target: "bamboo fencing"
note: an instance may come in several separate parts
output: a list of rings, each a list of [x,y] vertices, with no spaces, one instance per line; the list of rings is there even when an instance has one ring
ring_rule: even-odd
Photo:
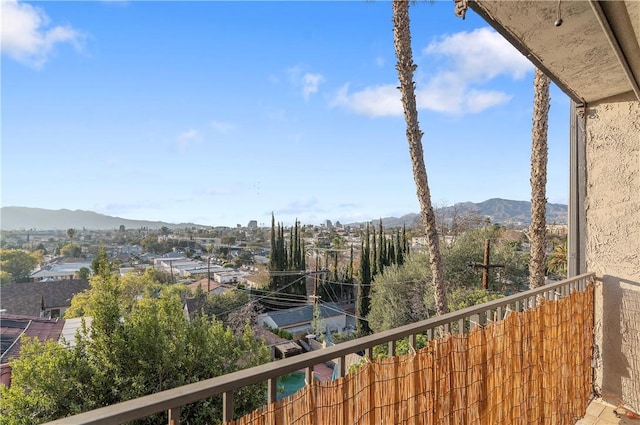
[[[356,371],[336,380],[327,382],[313,382],[294,394],[230,422],[229,425],[389,425],[396,424],[481,425],[573,424],[585,413],[592,387],[593,301],[593,285],[589,285],[584,292],[574,291],[571,295],[556,301],[539,300],[538,306],[521,312],[509,312],[505,318],[483,327],[477,327],[465,334],[452,334],[433,340],[424,348],[406,355],[367,361]]]

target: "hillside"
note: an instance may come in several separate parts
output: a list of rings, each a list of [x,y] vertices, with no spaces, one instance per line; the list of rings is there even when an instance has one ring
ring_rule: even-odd
[[[512,225],[520,227],[528,226],[530,223],[530,211],[531,207],[530,202],[526,201],[505,200],[505,199],[494,198],[483,202],[477,203],[468,202],[460,203],[451,206],[440,208],[436,210],[436,215],[439,219],[443,219],[448,222],[455,216],[462,217],[472,214],[476,215],[483,219],[487,217],[494,223],[505,225]],[[568,205],[547,203],[547,215],[546,219],[548,224],[567,224],[568,214]],[[415,227],[420,221],[420,215],[416,213],[411,213],[398,218],[392,217],[383,218],[382,220],[384,227],[399,227],[405,225],[408,227]]]
[[[0,208],[0,229],[5,230],[36,229],[41,230],[65,230],[71,228],[84,228],[96,230],[118,229],[122,225],[130,229],[145,227],[155,229],[165,226],[172,229],[190,227],[206,227],[190,223],[182,223],[178,224],[155,221],[133,220],[105,215],[90,211],[61,209],[62,210],[51,210],[47,209],[9,206]]]

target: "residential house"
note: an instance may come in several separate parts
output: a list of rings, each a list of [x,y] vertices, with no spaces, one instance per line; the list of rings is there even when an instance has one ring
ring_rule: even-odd
[[[67,308],[71,306],[71,300],[73,296],[90,288],[88,281],[83,279],[69,279],[67,280],[36,282],[14,283],[4,284],[1,289],[2,293],[0,299],[0,308],[8,314],[21,315],[30,317],[49,318],[53,318],[62,317]]]
[[[30,280],[35,281],[69,280],[74,278],[81,269],[84,268],[91,270],[91,262],[57,262],[44,265],[42,268],[34,272],[30,276]]]
[[[36,338],[41,342],[45,342],[49,340],[58,341],[63,329],[65,321],[58,318],[51,319],[34,316],[29,316],[10,314],[3,312],[0,315],[0,383],[7,386],[11,385],[11,368],[8,363],[10,360],[18,358],[20,354],[21,344],[21,340],[22,336]]]
[[[266,325],[272,328],[277,328],[285,330],[297,337],[303,337],[313,332],[314,309],[314,305],[305,305],[303,306],[280,310],[276,310],[259,315],[257,321],[260,326]],[[337,303],[331,302],[318,304],[318,310],[319,318],[323,331],[330,333],[341,331],[347,326],[346,313]]]

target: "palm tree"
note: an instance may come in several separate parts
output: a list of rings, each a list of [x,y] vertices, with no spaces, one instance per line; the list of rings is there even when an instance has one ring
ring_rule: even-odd
[[[438,235],[434,211],[432,206],[422,147],[422,133],[419,127],[415,93],[415,85],[413,81],[413,72],[417,66],[413,63],[409,14],[409,0],[395,0],[392,2],[394,31],[394,44],[398,61],[396,66],[400,83],[401,98],[407,127],[406,131],[419,203],[421,208],[421,218],[425,229],[430,257],[430,265],[434,290],[434,297],[437,314],[442,314],[448,312],[443,266],[440,253]]]
[[[530,288],[542,286],[545,282],[546,228],[546,191],[547,169],[547,157],[548,151],[547,140],[548,114],[550,106],[549,88],[550,80],[542,71],[536,69],[534,79],[534,100],[532,136],[531,171],[531,224],[529,229],[530,243],[530,260],[529,264]]]

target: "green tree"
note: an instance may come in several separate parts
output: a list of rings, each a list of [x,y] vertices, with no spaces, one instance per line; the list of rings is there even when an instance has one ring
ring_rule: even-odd
[[[91,289],[82,296],[86,303],[84,313],[93,317],[90,329],[84,326],[76,337],[76,345],[70,349],[53,342],[44,344],[34,341],[27,342],[19,359],[11,362],[13,377],[11,389],[0,385],[0,392],[3,402],[0,424],[32,424],[62,417],[97,407],[119,402],[206,379],[267,362],[270,358],[268,347],[256,339],[249,326],[238,336],[219,321],[202,316],[189,321],[183,314],[181,297],[172,291],[173,287],[157,285],[151,292],[146,289],[158,282],[148,282],[144,276],[131,274],[127,280],[114,275],[93,277]],[[219,396],[186,406],[181,410],[181,422],[196,424],[219,422],[222,402]],[[265,403],[265,384],[257,384],[235,394],[234,401],[235,415],[242,415]],[[134,423],[149,424],[166,422],[163,414]]]
[[[85,267],[81,267],[77,273],[77,278],[82,279],[89,279],[91,275],[91,271],[89,268]]]
[[[431,279],[428,253],[417,253],[409,256],[402,266],[394,265],[387,268],[384,274],[376,277],[371,289],[371,310],[367,317],[369,325],[374,332],[378,332],[421,320],[429,318],[429,311],[433,311],[434,307],[432,286],[428,284]]]
[[[4,272],[10,274],[12,280],[18,282],[24,282],[28,281],[30,275],[39,262],[39,254],[29,252],[25,250],[17,249],[0,249],[0,269]],[[5,274],[5,280],[7,277]]]
[[[76,242],[71,242],[61,248],[60,253],[63,257],[68,258],[77,258],[81,257],[82,249],[79,244],[75,243]]]
[[[501,237],[503,230],[492,226],[467,231],[458,237],[453,245],[443,249],[442,257],[448,291],[447,296],[451,301],[451,308],[456,309],[486,301],[501,295],[499,291],[488,292],[480,289],[481,280],[479,272],[469,267],[468,262],[482,262],[485,238],[490,238],[494,241],[491,262],[504,264],[504,268],[491,270],[491,279],[494,289],[509,291],[519,288],[528,281],[527,271],[528,255],[519,249],[519,245]],[[384,275],[377,275],[372,285],[371,294],[371,311],[367,318],[372,329],[377,332],[428,318],[436,312],[436,305],[432,285],[428,285],[431,275],[429,255],[423,251],[409,254],[402,265],[393,265],[386,268]]]
[[[108,258],[105,247],[101,246],[97,255],[91,262],[91,268],[95,276],[100,276],[105,277],[111,274],[111,265]]]
[[[67,235],[70,240],[74,240],[73,239],[76,233],[76,230],[72,228],[69,228],[67,231]]]
[[[10,283],[12,280],[12,275],[9,273],[3,270],[0,270],[0,284]]]
[[[356,333],[361,336],[368,334],[371,330],[370,325],[367,319],[370,309],[370,291],[372,274],[370,260],[371,256],[370,241],[369,225],[367,225],[366,232],[361,245],[360,278],[358,282],[356,297]]]

